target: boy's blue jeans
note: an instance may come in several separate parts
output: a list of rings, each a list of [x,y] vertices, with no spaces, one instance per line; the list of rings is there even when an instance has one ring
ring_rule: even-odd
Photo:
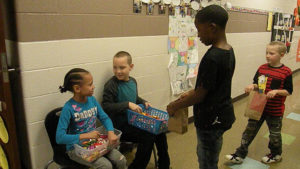
[[[223,141],[223,135],[225,131],[222,129],[217,129],[203,130],[196,128],[197,132],[197,138],[198,142],[197,147],[197,151],[199,166],[200,169],[218,169],[219,154],[221,150]]]
[[[240,147],[236,150],[235,154],[240,157],[243,158],[247,157],[248,152],[248,148],[251,143],[255,137],[262,125],[265,120],[268,126],[270,135],[269,136],[269,144],[268,146],[270,150],[272,155],[281,155],[282,153],[282,140],[281,135],[282,121],[282,117],[280,116],[273,116],[263,115],[259,121],[250,119],[248,120],[248,124],[244,132],[243,133]]]
[[[146,168],[151,157],[152,151],[155,142],[155,144],[157,149],[158,159],[158,168],[161,169],[168,169],[170,165],[170,160],[168,152],[168,147],[166,134],[164,133],[158,134],[160,135],[155,135],[127,124],[119,128],[123,131],[121,138],[121,141],[128,141],[136,143],[138,143],[137,151],[134,159],[128,168],[131,169],[146,169]]]

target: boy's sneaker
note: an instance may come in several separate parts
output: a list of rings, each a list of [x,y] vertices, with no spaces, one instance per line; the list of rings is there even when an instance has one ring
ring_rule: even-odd
[[[233,163],[240,164],[243,162],[243,158],[240,157],[235,154],[229,154],[231,155],[226,155],[225,158]]]
[[[262,162],[267,163],[271,163],[280,162],[282,159],[281,155],[275,155],[275,156],[270,153],[268,154],[262,158]]]

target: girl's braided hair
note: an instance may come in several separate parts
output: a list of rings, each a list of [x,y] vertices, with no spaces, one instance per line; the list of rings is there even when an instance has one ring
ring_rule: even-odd
[[[76,68],[72,69],[66,74],[64,78],[64,82],[63,86],[59,86],[59,89],[61,93],[63,93],[67,91],[73,92],[73,86],[81,83],[82,79],[83,81],[82,73],[90,73],[86,70],[81,68]]]

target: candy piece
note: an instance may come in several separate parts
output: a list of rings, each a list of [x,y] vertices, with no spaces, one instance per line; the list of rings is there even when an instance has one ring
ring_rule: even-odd
[[[101,134],[100,137],[101,138],[105,139],[108,138],[108,135]]]
[[[86,141],[82,142],[82,145],[88,145],[89,143],[89,141]]]
[[[95,147],[97,148],[99,146],[103,145],[103,144],[99,142],[100,143],[95,143]]]

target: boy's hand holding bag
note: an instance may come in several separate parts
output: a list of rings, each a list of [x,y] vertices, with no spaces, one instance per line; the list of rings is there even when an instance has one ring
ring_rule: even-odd
[[[250,118],[251,119],[256,120],[260,120],[262,114],[264,110],[265,106],[267,102],[267,98],[265,94],[264,93],[260,93],[257,91],[251,91],[248,97],[247,108],[246,106],[245,116]]]

